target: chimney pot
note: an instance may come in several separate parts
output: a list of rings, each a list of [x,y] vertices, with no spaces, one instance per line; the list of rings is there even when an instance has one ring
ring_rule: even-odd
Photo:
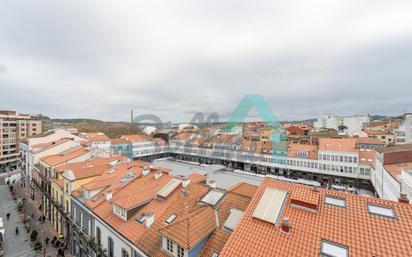
[[[398,201],[401,203],[405,203],[409,204],[409,200],[406,193],[400,193],[400,196]]]
[[[216,188],[216,181],[214,180],[210,180],[209,183],[209,187],[212,188]]]
[[[150,169],[147,167],[149,166],[144,166],[143,169],[142,173],[144,177],[145,176],[150,172]]]
[[[151,226],[154,222],[154,214],[152,213],[146,213],[146,219],[145,217],[146,224],[146,228],[150,228]]]
[[[291,228],[290,224],[289,219],[285,217],[282,222],[281,228],[282,232],[286,233],[290,233]]]
[[[112,199],[112,191],[111,190],[107,192],[106,195],[106,200],[108,201]]]
[[[162,175],[162,172],[160,171],[156,171],[155,174],[155,179],[159,179]]]
[[[188,188],[187,187],[190,183],[190,178],[188,176],[184,176],[182,179],[182,185],[184,188]]]

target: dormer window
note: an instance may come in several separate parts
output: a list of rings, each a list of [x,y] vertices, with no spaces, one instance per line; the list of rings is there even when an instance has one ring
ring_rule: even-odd
[[[177,245],[177,257],[184,257],[184,255],[185,251],[183,247],[179,245]]]
[[[113,205],[113,213],[124,220],[127,220],[127,211],[124,209],[114,204]]]
[[[174,250],[173,252],[173,241],[168,238],[166,240],[166,250],[171,253],[173,254]]]

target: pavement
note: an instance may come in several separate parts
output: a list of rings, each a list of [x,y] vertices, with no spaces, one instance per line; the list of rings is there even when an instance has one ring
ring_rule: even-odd
[[[28,236],[23,227],[21,220],[21,214],[17,213],[16,204],[10,192],[8,187],[4,185],[0,185],[0,216],[2,219],[5,232],[5,241],[3,242],[4,256],[11,257],[33,256],[33,251],[30,245]],[[17,226],[19,230],[19,235],[16,235],[15,230]],[[6,215],[8,213],[10,213],[10,218],[8,221]]]
[[[170,168],[170,175],[189,175],[192,173],[196,172],[203,175],[207,175],[208,179],[215,180],[217,187],[226,189],[240,182],[244,182],[258,186],[262,182],[264,178],[262,177],[251,175],[233,172],[234,171],[227,171],[219,170],[224,166],[220,165],[199,165],[194,163],[177,161],[165,159],[159,159],[153,161],[154,167],[161,167]]]
[[[14,251],[21,251],[17,253],[9,253],[16,255],[11,255],[5,250],[5,256],[9,257],[38,257],[42,256],[51,257],[55,257],[57,254],[57,249],[55,248],[49,243],[47,247],[45,252],[43,248],[42,250],[36,252],[32,250],[34,243],[30,243],[29,235],[27,234],[25,229],[22,226],[22,222],[24,219],[29,220],[28,223],[32,231],[34,229],[38,231],[37,241],[44,243],[46,236],[51,240],[56,234],[53,228],[47,220],[45,223],[39,222],[39,218],[42,214],[38,207],[38,203],[34,202],[30,197],[28,186],[26,182],[26,187],[21,187],[20,182],[16,181],[14,187],[14,197],[24,197],[26,201],[23,208],[23,212],[21,214],[17,214],[15,203],[11,197],[11,195],[7,186],[0,186],[5,192],[1,191],[0,195],[1,203],[3,205],[3,198],[6,193],[9,195],[9,205],[14,205],[15,215],[11,214],[10,220],[13,215],[16,223],[20,225],[19,232],[20,230],[20,236],[25,238],[24,242],[25,246],[24,251],[22,251],[22,246],[14,247]],[[67,257],[71,257],[66,250],[65,255]],[[33,218],[28,218],[32,215],[33,213]],[[12,231],[14,236],[14,227]],[[6,235],[6,242],[7,240],[7,233]]]

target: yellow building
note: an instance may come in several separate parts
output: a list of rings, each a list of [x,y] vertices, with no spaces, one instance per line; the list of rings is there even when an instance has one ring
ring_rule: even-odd
[[[90,181],[111,169],[116,162],[120,160],[120,157],[104,158],[97,157],[89,160],[67,164],[59,167],[55,169],[55,178],[51,180],[52,189],[51,194],[52,200],[54,203],[51,209],[51,222],[54,228],[60,237],[64,237],[68,231],[68,224],[66,221],[66,215],[71,212],[71,205],[70,196],[73,191],[79,188],[84,184],[89,183]]]

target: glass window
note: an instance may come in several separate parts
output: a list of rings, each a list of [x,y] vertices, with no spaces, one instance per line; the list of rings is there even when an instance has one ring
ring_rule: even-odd
[[[346,203],[345,199],[338,198],[330,196],[326,196],[325,199],[325,203],[327,204],[336,206],[341,207],[346,207]]]
[[[129,256],[128,252],[124,249],[122,249],[122,257],[129,257]]]
[[[108,256],[110,257],[114,257],[114,243],[112,238],[110,237],[108,237]]]
[[[179,245],[177,247],[177,256],[180,257],[184,257],[184,248]]]
[[[173,253],[173,241],[168,238],[165,240],[167,240],[166,245],[167,243],[166,248],[167,246],[167,251],[170,251],[168,252]]]
[[[389,207],[376,205],[370,204],[368,204],[368,209],[369,213],[377,215],[391,218],[395,218],[395,215],[393,209]]]
[[[349,256],[349,251],[348,247],[331,242],[326,240],[322,240],[321,247],[321,256],[334,257],[345,257]]]
[[[101,245],[101,231],[99,227],[96,227],[96,241],[98,245]]]

